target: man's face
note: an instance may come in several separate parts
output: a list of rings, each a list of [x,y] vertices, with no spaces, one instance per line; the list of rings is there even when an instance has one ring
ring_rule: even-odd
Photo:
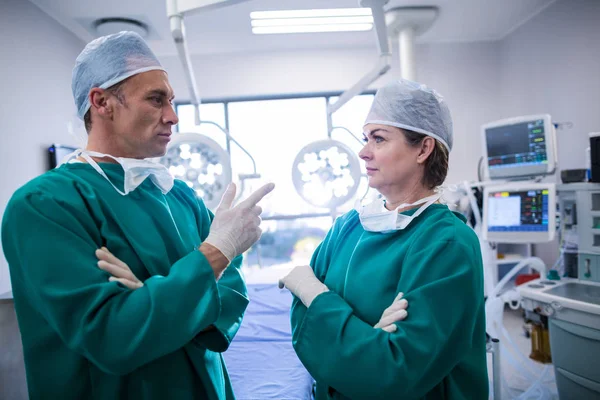
[[[137,158],[146,158],[163,156],[166,152],[167,146],[170,140],[172,126],[178,123],[178,118],[172,106],[173,90],[168,81],[167,74],[163,71],[154,70],[135,75],[127,80],[122,86],[119,98],[115,96],[111,99],[114,105],[111,132],[111,138],[118,149],[123,153],[122,157]]]

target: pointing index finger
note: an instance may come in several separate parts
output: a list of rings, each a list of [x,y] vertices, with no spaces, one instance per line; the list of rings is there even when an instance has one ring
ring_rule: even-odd
[[[260,188],[254,192],[245,200],[240,204],[244,207],[252,208],[263,198],[274,189],[275,185],[272,183],[268,183]]]

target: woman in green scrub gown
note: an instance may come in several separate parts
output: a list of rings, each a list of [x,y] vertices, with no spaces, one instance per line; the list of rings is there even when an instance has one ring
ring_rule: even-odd
[[[418,83],[402,80],[385,86],[378,91],[364,127],[365,145],[358,155],[365,161],[370,187],[381,193],[381,198],[339,217],[314,254],[310,266],[298,266],[279,282],[295,294],[291,315],[294,347],[301,361],[315,379],[317,399],[488,399],[488,390],[482,261],[478,239],[462,217],[438,202],[440,195],[437,189],[445,180],[453,137],[450,114],[444,101],[436,92]],[[389,311],[398,300],[401,291],[410,305],[408,319],[398,314],[392,329],[373,329],[389,326]]]

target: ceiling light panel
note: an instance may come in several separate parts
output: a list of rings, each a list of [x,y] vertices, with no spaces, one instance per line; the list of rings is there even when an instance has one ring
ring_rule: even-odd
[[[252,27],[266,27],[277,26],[320,25],[352,24],[372,24],[374,19],[370,16],[359,16],[355,17],[331,17],[309,18],[303,18],[299,19],[295,18],[261,19],[251,21]]]
[[[371,16],[371,8],[339,8],[337,9],[321,9],[299,10],[266,11],[261,11],[251,12],[250,15],[251,19],[264,19],[287,18],[298,18],[321,17],[361,16]]]
[[[324,32],[334,32],[367,31],[372,29],[373,25],[373,21],[370,8],[346,8],[342,9],[323,9],[301,10],[267,11],[259,11],[250,13],[252,30],[253,34],[311,33]]]
[[[368,30],[372,29],[373,24],[342,24],[338,25],[317,25],[291,26],[269,27],[257,27],[251,29],[254,34],[272,34],[295,33],[309,33],[332,32],[368,31]]]

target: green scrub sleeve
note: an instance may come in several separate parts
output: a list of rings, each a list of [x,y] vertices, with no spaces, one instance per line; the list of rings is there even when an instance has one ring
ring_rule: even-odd
[[[221,308],[220,290],[236,290],[236,284],[228,285],[229,277],[219,286],[215,281],[212,268],[201,252],[194,251],[173,264],[168,277],[152,276],[141,289],[130,290],[115,282],[109,282],[106,273],[98,268],[95,252],[102,244],[100,229],[82,204],[68,204],[72,200],[60,201],[42,193],[34,192],[10,203],[3,221],[3,241],[8,261],[17,260],[24,270],[22,283],[44,317],[69,348],[85,357],[107,373],[124,376],[139,367],[185,346],[201,331],[220,320]]]
[[[420,274],[401,283],[406,286],[403,290],[409,303],[409,317],[397,324],[398,330],[393,334],[374,328],[354,315],[352,308],[339,295],[332,291],[319,295],[308,309],[297,299],[293,300],[292,311],[293,345],[301,361],[314,378],[350,398],[388,399],[393,398],[421,398],[446,377],[462,357],[463,352],[471,346],[476,317],[472,307],[474,299],[479,302],[477,289],[481,286],[476,280],[476,269],[481,267],[474,250],[463,244],[453,241],[437,241],[423,248],[410,251],[404,264]],[[365,301],[368,301],[369,288],[365,286]]]
[[[194,342],[212,351],[219,352],[223,352],[227,350],[236,333],[240,327],[244,313],[249,302],[246,286],[240,268],[242,261],[242,256],[236,257],[225,271],[218,283],[219,295],[221,303],[221,312],[214,325],[215,329],[200,333],[194,340]]]

